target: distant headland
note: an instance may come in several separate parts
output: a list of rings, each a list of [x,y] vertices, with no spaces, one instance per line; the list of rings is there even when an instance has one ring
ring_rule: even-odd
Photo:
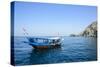
[[[70,34],[70,36],[75,37],[75,36],[79,36],[92,37],[97,37],[97,21],[95,21],[93,22],[84,29],[84,31],[80,32],[78,35],[74,34]]]

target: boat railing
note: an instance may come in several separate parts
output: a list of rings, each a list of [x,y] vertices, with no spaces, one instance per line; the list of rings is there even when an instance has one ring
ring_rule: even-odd
[[[34,43],[38,43],[39,45],[39,43],[44,44],[51,44],[49,45],[53,44],[51,45],[55,44],[59,44],[60,43],[60,39],[54,39],[42,38],[29,38],[29,41]]]

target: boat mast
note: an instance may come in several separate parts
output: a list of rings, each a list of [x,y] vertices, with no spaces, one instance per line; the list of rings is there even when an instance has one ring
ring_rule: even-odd
[[[58,33],[58,38],[59,36],[59,31]]]
[[[23,28],[24,34],[27,39],[28,39],[28,35],[29,35],[26,30],[26,29]]]

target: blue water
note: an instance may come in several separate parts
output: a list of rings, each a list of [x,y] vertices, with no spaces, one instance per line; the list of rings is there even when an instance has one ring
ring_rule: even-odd
[[[75,62],[89,61],[93,61],[97,60],[97,38],[93,37],[63,37],[64,39],[62,43],[60,48],[52,49],[40,50],[36,50],[31,46],[27,43],[22,42],[25,41],[26,41],[28,40],[24,37],[15,37],[14,40],[14,44],[11,45],[14,45],[14,59],[15,65],[27,65],[42,64],[47,64],[56,63],[60,63]]]

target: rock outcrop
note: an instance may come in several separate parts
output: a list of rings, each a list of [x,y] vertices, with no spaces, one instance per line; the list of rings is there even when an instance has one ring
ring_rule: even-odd
[[[97,37],[97,21],[94,22],[87,27],[84,31],[79,34],[81,36],[88,36],[93,37]]]

